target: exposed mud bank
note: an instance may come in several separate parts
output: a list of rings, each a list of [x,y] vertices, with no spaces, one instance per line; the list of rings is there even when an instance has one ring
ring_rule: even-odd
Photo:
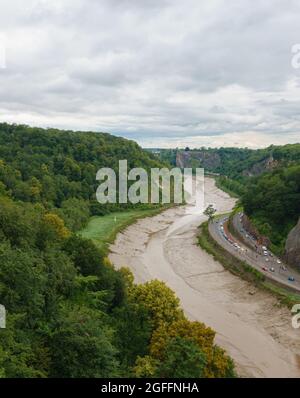
[[[206,219],[203,215],[195,213],[191,206],[170,209],[156,216],[140,220],[118,235],[116,241],[110,248],[110,258],[117,268],[127,265],[133,272],[138,283],[157,278],[164,281],[177,293],[186,314],[190,319],[202,321],[217,331],[216,341],[234,358],[240,375],[251,377],[300,377],[299,359],[300,355],[300,329],[294,330],[291,325],[291,315],[288,309],[278,306],[275,298],[266,292],[258,291],[253,295],[253,286],[228,272],[208,254],[196,245],[197,226]],[[207,178],[205,184],[205,203],[214,203],[219,212],[231,211],[236,201],[215,186],[214,180]]]

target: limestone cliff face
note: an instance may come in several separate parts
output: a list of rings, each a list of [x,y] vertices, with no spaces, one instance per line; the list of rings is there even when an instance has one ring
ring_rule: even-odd
[[[270,244],[271,243],[268,237],[261,235],[258,231],[253,225],[247,215],[244,214],[242,220],[242,224],[245,230],[246,231],[256,239],[260,244],[266,246],[267,248]]]
[[[292,265],[297,266],[300,268],[300,218],[298,222],[298,223],[290,232],[287,239],[285,247],[285,258],[286,262]]]
[[[176,155],[176,166],[181,168],[196,167],[202,167],[209,171],[214,172],[221,166],[222,160],[220,156],[217,151],[197,150],[190,150],[186,151],[178,151]],[[257,176],[267,171],[271,171],[278,166],[278,161],[274,159],[272,154],[264,159],[256,162],[242,172],[243,175],[248,177]]]
[[[213,170],[217,168],[221,164],[221,160],[220,156],[216,153],[212,153],[205,151],[181,151],[177,152],[176,161],[176,166],[181,168],[196,167],[202,167],[209,170]]]
[[[257,176],[267,171],[271,171],[278,166],[278,161],[274,160],[273,156],[271,155],[267,158],[259,162],[254,164],[250,169],[243,171],[243,175],[250,177],[255,176]]]

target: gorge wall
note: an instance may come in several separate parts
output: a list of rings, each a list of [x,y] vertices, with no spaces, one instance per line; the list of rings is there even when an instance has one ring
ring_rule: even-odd
[[[300,268],[300,217],[299,220],[297,224],[290,232],[287,239],[285,247],[285,261],[291,265],[292,265],[296,266]]]

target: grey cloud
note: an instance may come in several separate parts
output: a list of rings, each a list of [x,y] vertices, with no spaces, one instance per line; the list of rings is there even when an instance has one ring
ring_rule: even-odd
[[[216,144],[224,142],[236,142],[236,133],[241,137],[239,144],[248,143],[250,134],[256,133],[270,143],[284,133],[286,142],[293,140],[299,131],[300,72],[291,68],[291,46],[300,41],[300,3],[295,0],[290,1],[288,7],[285,1],[279,0],[238,1],[213,0],[209,2],[169,0],[129,0],[66,0],[62,1],[28,0],[25,5],[19,0],[1,0],[0,26],[7,38],[7,70],[0,70],[0,119],[46,126],[105,131],[137,139],[140,143],[149,142],[153,137],[164,145],[180,139],[202,144],[214,136]]]

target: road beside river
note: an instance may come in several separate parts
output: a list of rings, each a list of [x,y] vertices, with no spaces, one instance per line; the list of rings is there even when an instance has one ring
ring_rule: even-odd
[[[250,284],[233,275],[204,251],[196,245],[197,227],[207,218],[196,212],[192,206],[172,208],[156,216],[139,220],[118,235],[114,244],[110,246],[110,259],[117,267],[128,266],[134,274],[136,282],[140,283],[153,279],[162,280],[175,291],[188,318],[201,321],[217,331],[216,342],[225,349],[235,360],[238,372],[241,376],[256,377],[300,377],[300,329],[294,330],[291,325],[291,315],[288,309],[278,306],[276,299],[268,293],[255,290]],[[214,203],[219,213],[231,211],[236,201],[216,187],[213,179],[207,178],[205,182],[205,204]]]

